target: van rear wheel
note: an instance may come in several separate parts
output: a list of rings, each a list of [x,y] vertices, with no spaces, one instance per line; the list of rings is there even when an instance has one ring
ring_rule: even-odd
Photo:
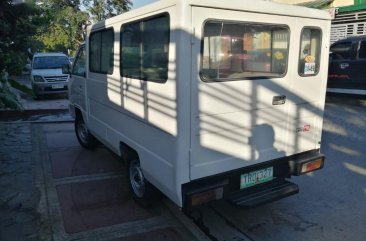
[[[159,195],[159,193],[155,187],[145,178],[141,168],[139,160],[135,158],[128,162],[127,177],[128,175],[129,187],[130,191],[133,197],[136,201],[139,204],[144,207],[149,207],[158,199]]]
[[[77,115],[75,119],[75,132],[78,140],[81,146],[88,149],[95,149],[96,145],[97,147],[98,142],[95,138],[89,131],[82,117],[79,116],[81,115]]]

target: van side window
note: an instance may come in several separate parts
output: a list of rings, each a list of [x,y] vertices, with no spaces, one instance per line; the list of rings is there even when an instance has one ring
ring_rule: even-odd
[[[89,48],[89,66],[91,72],[107,74],[113,74],[113,55],[114,33],[113,29],[107,29],[91,33],[90,37]]]
[[[366,41],[362,41],[360,42],[359,57],[361,59],[366,59]]]
[[[345,42],[337,44],[331,46],[330,51],[331,55],[330,58],[334,60],[345,60],[350,59],[351,55],[351,51],[352,43],[350,42]]]
[[[287,69],[289,42],[289,31],[288,27],[280,25],[235,22],[213,21],[207,21],[204,26],[202,56],[201,61],[201,78],[205,81],[217,81],[230,80],[254,77],[280,77],[286,74]]]
[[[160,16],[140,21],[122,25],[121,30],[121,61],[120,65],[121,71],[121,76],[162,83],[166,81],[168,76],[168,54],[170,37],[169,22],[169,15],[162,15]]]
[[[85,46],[84,46],[80,48],[75,60],[75,62],[73,66],[72,73],[74,75],[76,75],[85,77],[85,67],[86,59],[85,50]]]
[[[307,27],[302,30],[301,36],[300,49],[298,67],[298,71],[300,76],[310,76],[317,75],[319,71],[320,63],[320,59],[321,43],[322,33],[320,29]]]

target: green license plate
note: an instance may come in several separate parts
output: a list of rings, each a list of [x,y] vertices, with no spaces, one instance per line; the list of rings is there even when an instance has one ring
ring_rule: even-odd
[[[266,168],[250,172],[251,173],[242,174],[241,176],[240,185],[240,189],[247,188],[252,186],[270,181],[273,179],[273,167],[269,167],[267,168]]]

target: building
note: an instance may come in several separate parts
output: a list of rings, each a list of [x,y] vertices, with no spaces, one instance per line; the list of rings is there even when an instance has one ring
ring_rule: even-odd
[[[282,3],[293,4],[314,8],[328,10],[333,17],[330,41],[332,43],[336,41],[350,36],[361,35],[366,35],[366,0],[303,0],[273,0],[273,1]]]
[[[354,4],[347,6],[343,6],[336,9],[336,18],[332,21],[331,38],[331,43],[343,38],[350,36],[361,35],[366,35],[366,0],[354,0]]]

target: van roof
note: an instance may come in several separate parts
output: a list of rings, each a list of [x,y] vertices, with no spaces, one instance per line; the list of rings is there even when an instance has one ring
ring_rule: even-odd
[[[224,1],[220,0],[161,0],[156,2],[155,2],[105,20],[99,22],[92,26],[89,26],[89,30],[101,28],[113,23],[134,18],[168,7],[179,5],[182,11],[188,6],[193,6],[214,8],[232,10],[236,10],[269,14],[298,17],[318,19],[331,20],[330,14],[326,11],[299,6],[260,0],[252,1],[254,0],[228,0]]]
[[[66,56],[67,58],[67,55],[63,53],[51,52],[47,52],[49,53],[36,53],[35,52],[34,57],[38,57],[53,56]]]

